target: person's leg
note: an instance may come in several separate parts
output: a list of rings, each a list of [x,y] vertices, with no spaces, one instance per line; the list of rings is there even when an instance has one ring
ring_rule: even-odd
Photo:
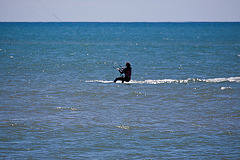
[[[122,80],[122,82],[124,78],[122,77],[118,77],[113,81],[115,82],[119,80]]]
[[[124,81],[129,82],[130,80],[130,78],[123,77],[125,78],[122,79],[122,83],[124,83]]]

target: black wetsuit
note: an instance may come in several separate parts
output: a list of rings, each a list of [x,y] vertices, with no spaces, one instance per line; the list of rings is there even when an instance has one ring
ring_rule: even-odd
[[[124,81],[129,82],[131,79],[131,69],[132,71],[131,67],[127,67],[127,68],[122,69],[124,70],[119,70],[119,71],[122,75],[124,72],[125,76],[123,77],[124,76],[116,78],[114,81],[115,83],[118,79],[119,80],[123,81],[121,82],[124,83]]]

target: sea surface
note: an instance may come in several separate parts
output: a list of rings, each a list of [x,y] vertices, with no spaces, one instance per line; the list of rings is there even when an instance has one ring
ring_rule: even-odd
[[[240,159],[240,23],[0,23],[0,159]],[[127,83],[113,83],[114,79],[121,75],[115,68],[120,66],[124,67],[126,62],[130,62],[132,67],[132,80]]]

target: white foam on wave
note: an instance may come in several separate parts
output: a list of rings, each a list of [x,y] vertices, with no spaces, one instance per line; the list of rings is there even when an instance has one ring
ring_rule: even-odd
[[[113,83],[113,81],[109,81],[99,80],[88,80],[90,81],[86,81],[84,82],[91,83],[97,82],[100,83]]]
[[[77,109],[73,107],[58,107],[55,109],[60,110],[64,110],[62,109],[68,110],[68,109],[73,111],[77,111]]]
[[[199,82],[213,83],[228,82],[240,82],[240,77],[231,77],[229,78],[220,78],[204,79],[198,79],[200,78],[190,79],[181,80],[173,79],[167,79],[151,80],[144,80],[142,81],[132,80],[129,82],[125,82],[123,83],[130,84],[155,84],[172,83],[187,83],[194,82],[192,83]],[[113,83],[113,81],[96,80],[90,80],[88,81],[84,81],[90,83],[96,82],[99,83]],[[121,81],[117,81],[117,83],[121,83]]]
[[[207,79],[203,79],[203,81],[211,83],[227,82],[240,82],[240,77],[231,77],[229,78],[219,78]]]
[[[231,87],[221,87],[221,90],[232,89]]]

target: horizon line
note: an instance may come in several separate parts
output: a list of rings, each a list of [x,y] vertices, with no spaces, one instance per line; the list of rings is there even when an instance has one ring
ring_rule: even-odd
[[[60,21],[62,22],[58,21],[0,21],[0,23],[239,23],[240,21]]]

